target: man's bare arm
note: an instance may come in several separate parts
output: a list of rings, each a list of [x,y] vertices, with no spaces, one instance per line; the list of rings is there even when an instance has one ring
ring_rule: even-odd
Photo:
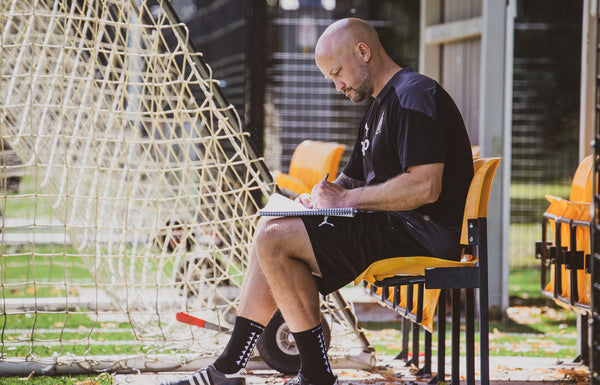
[[[322,208],[335,207],[353,207],[365,210],[388,211],[400,211],[414,209],[437,200],[441,192],[442,178],[444,165],[441,163],[413,166],[404,173],[396,176],[383,183],[377,185],[365,186],[348,189],[337,183],[321,182],[314,187],[312,191],[311,201],[312,207]]]

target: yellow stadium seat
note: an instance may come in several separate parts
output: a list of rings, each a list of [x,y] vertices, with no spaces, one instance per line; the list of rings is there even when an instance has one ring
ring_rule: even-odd
[[[293,197],[305,193],[310,193],[314,185],[321,181],[328,174],[328,180],[333,181],[336,177],[339,164],[345,148],[343,144],[332,142],[305,140],[298,145],[293,154],[290,164],[289,173],[275,172],[275,180],[278,187],[283,193]]]
[[[486,302],[480,304],[481,349],[482,381],[489,381],[489,352],[487,348],[488,313],[487,304],[487,234],[484,228],[492,181],[501,158],[473,158],[474,176],[469,189],[465,206],[460,242],[464,251],[460,262],[425,256],[409,257],[400,256],[379,261],[372,264],[356,278],[355,285],[364,280],[371,293],[382,295],[380,303],[393,308],[431,333],[433,329],[433,320],[438,302],[442,305],[443,301],[439,301],[441,289],[452,289],[454,298],[456,289],[467,288],[468,301],[473,301],[473,288],[481,287],[480,301]],[[474,334],[474,327],[467,328],[467,340],[468,362],[474,362],[472,335]],[[464,286],[455,287],[459,283],[450,283],[446,286],[445,279],[438,279],[449,273],[461,275]],[[445,357],[442,348],[438,347],[438,377],[438,381],[443,381],[444,365]],[[458,336],[453,333],[453,350],[458,348]],[[474,378],[473,365],[468,365],[468,378]],[[457,380],[458,368],[453,365],[453,383]],[[453,325],[455,321],[455,313],[460,313],[460,308],[456,309],[453,304]],[[472,309],[468,309],[467,318],[474,319]],[[416,298],[407,294],[410,290],[418,293]],[[444,333],[440,331],[437,340],[442,341]],[[408,282],[409,288],[398,289],[397,286],[406,286]],[[472,245],[479,245],[475,254]],[[441,320],[445,325],[445,315],[441,315]],[[428,276],[437,278],[429,280]],[[484,241],[485,245],[476,242]]]
[[[590,155],[583,160],[578,167],[573,178],[569,200],[549,195],[545,198],[551,203],[543,216],[544,230],[542,243],[538,246],[537,256],[541,258],[541,253],[545,253],[542,259],[542,292],[547,296],[555,299],[556,303],[563,307],[585,312],[589,310],[590,302],[590,275],[585,268],[585,256],[590,254],[591,247],[589,225],[591,218],[590,204],[592,197],[592,187],[593,157]],[[546,237],[546,225],[550,228],[554,242],[547,242]],[[550,253],[557,253],[558,258],[551,258]],[[546,273],[548,263],[550,268],[548,279]],[[559,261],[558,265],[551,260]],[[557,247],[558,242],[562,248]],[[568,260],[564,261],[566,255]]]

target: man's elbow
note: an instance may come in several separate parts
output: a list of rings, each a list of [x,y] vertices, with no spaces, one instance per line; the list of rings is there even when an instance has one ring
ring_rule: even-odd
[[[443,171],[444,167],[443,163],[437,163],[435,164],[431,164],[416,166],[407,170],[407,174],[413,177],[413,186],[415,186],[414,192],[415,201],[422,205],[434,203],[439,199],[442,191]]]
[[[441,194],[441,187],[436,184],[432,183],[433,184],[428,184],[424,190],[422,196],[424,201],[423,204],[430,204],[436,202],[439,198]]]

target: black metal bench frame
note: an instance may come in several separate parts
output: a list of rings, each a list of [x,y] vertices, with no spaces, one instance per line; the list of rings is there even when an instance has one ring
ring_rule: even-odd
[[[424,276],[405,276],[399,275],[374,282],[372,285],[366,285],[368,293],[373,296],[384,306],[396,311],[404,317],[402,350],[397,358],[406,360],[408,365],[419,366],[419,351],[420,325],[423,313],[423,289],[441,289],[437,310],[437,327],[438,339],[437,362],[437,374],[431,379],[430,384],[438,384],[445,381],[446,311],[446,295],[449,290],[452,299],[451,314],[451,340],[452,346],[451,385],[460,385],[460,332],[461,310],[460,301],[461,289],[465,290],[466,375],[467,385],[475,385],[475,300],[474,289],[479,289],[480,363],[480,376],[482,385],[489,385],[489,320],[487,226],[486,218],[468,219],[468,244],[465,251],[477,257],[478,261],[475,266],[426,268]],[[425,362],[418,374],[431,376],[432,334],[425,330]],[[400,287],[408,284],[407,291],[406,307],[400,307]],[[408,340],[410,332],[407,328],[408,324],[412,324],[412,359],[408,361]],[[414,285],[417,285],[417,306],[413,315]],[[382,288],[379,295],[376,288]]]
[[[580,301],[578,289],[578,271],[585,270],[589,275],[591,263],[591,255],[577,249],[577,228],[581,227],[590,229],[590,222],[575,220],[548,213],[544,213],[542,217],[542,241],[535,244],[535,256],[541,262],[540,281],[542,294],[551,299],[559,301],[580,311],[579,344],[580,355],[574,360],[589,366],[588,322],[591,311],[591,305]],[[562,280],[563,274],[563,265],[568,272],[570,278],[569,297],[564,297]],[[569,247],[562,246],[562,226],[568,226],[569,232]],[[554,221],[554,242],[548,241],[548,229],[550,225],[550,221]],[[553,278],[554,284],[551,290],[547,290],[552,272],[551,266],[554,266]]]

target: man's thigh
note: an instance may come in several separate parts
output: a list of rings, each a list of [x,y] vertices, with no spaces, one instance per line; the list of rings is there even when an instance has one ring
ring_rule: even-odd
[[[387,213],[360,213],[353,218],[337,217],[328,217],[325,222],[322,216],[308,217],[302,217],[302,221],[306,229],[315,258],[321,272],[321,277],[316,277],[318,287],[321,294],[327,294],[340,288],[350,282],[375,261],[388,258],[402,256],[432,256],[429,252],[410,234]]]

